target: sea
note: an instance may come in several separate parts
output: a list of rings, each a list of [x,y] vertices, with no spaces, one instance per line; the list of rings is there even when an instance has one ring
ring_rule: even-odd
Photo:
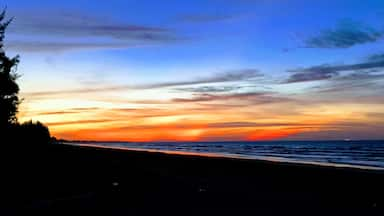
[[[107,148],[114,148],[140,151],[161,152],[169,154],[179,154],[198,155],[214,157],[224,157],[248,159],[293,163],[315,164],[324,166],[351,167],[365,169],[373,169],[384,170],[384,140],[373,140],[365,141],[343,140],[341,141],[264,141],[252,142],[238,141],[216,142],[88,142],[70,142],[64,144],[88,146]]]

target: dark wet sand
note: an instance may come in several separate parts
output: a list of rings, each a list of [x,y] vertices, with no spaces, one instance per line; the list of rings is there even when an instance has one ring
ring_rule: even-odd
[[[384,172],[380,171],[329,167],[239,159],[205,157],[108,149],[59,145],[53,145],[40,149],[8,150],[2,151],[1,164],[2,168],[1,181],[1,194],[0,215],[26,214],[31,215],[35,213],[51,215],[97,214],[108,215],[141,215],[145,214],[156,215],[161,214],[200,215],[204,214],[217,215],[255,215],[259,213],[283,215],[303,213],[307,215],[319,214],[324,215],[384,215]]]

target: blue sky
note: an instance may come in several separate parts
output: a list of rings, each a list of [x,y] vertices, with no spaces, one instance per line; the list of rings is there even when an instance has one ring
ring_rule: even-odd
[[[169,102],[162,109],[173,109],[177,106],[171,102],[194,101],[194,106],[207,105],[219,105],[223,103],[241,105],[246,100],[254,100],[241,94],[261,95],[276,98],[289,98],[288,109],[299,109],[296,118],[303,118],[310,111],[320,119],[329,118],[328,124],[341,126],[347,119],[337,119],[332,113],[343,113],[361,115],[359,119],[349,125],[360,124],[359,128],[347,127],[331,132],[313,125],[311,130],[303,130],[292,135],[297,138],[303,137],[326,138],[324,134],[337,138],[384,138],[380,134],[356,135],[355,130],[366,131],[381,128],[384,121],[380,104],[383,100],[384,34],[384,2],[379,0],[360,1],[356,0],[315,1],[293,0],[242,0],[152,1],[148,0],[134,1],[86,1],[82,0],[54,1],[40,1],[14,0],[5,3],[8,17],[15,17],[7,34],[6,47],[10,54],[21,54],[21,63],[18,71],[21,75],[22,94],[27,98],[20,110],[23,118],[40,118],[52,124],[72,118],[80,120],[80,116],[45,116],[40,114],[59,109],[96,106],[105,110],[125,107],[144,108],[139,99],[153,101],[145,103],[145,108],[158,106],[159,100]],[[293,121],[294,115],[278,118],[280,113],[274,113],[268,103],[256,104],[247,101],[247,110],[235,108],[231,112],[241,112],[236,122],[248,121],[245,114],[258,109],[270,116],[267,121]],[[73,136],[68,130],[72,123],[67,127],[53,128],[60,135],[67,137]],[[199,114],[217,123],[217,116],[208,116],[208,112]],[[178,125],[175,115],[169,114],[173,124]],[[107,126],[122,128],[127,122]],[[260,128],[254,127],[246,133],[257,133]],[[156,125],[161,124],[141,119],[146,124]],[[250,134],[232,138],[256,137]],[[96,115],[85,117],[93,120],[100,117]],[[214,132],[208,131],[206,137],[210,138]],[[275,129],[288,130],[289,128],[280,127]],[[252,123],[256,123],[258,119],[251,119]],[[370,126],[360,128],[363,123]],[[59,96],[63,99],[57,102]],[[86,127],[78,124],[79,128]]]

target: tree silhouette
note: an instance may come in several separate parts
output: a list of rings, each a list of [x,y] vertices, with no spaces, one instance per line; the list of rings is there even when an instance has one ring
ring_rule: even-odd
[[[4,129],[16,124],[17,120],[16,115],[18,111],[18,106],[20,102],[18,95],[19,91],[19,87],[16,81],[19,76],[16,72],[16,67],[19,62],[19,56],[11,58],[7,57],[4,50],[4,43],[5,31],[9,24],[10,24],[13,19],[5,20],[5,9],[0,15],[0,129]]]
[[[39,122],[34,122],[30,121],[22,124],[18,123],[16,114],[17,114],[20,101],[18,94],[19,92],[19,87],[16,81],[19,76],[16,72],[17,66],[19,62],[19,57],[18,55],[10,59],[5,53],[4,46],[5,31],[12,20],[12,19],[5,20],[6,10],[0,13],[0,130],[1,138],[10,143],[23,144],[31,143],[46,144],[50,143],[50,135],[49,130],[46,126]]]

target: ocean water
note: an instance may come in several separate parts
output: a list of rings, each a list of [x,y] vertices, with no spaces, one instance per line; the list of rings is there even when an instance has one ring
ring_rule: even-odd
[[[96,146],[106,148],[120,148],[134,150],[154,151],[158,152],[202,155],[253,159],[285,162],[317,164],[329,166],[339,166],[354,167],[366,169],[384,169],[384,140],[382,141],[279,141],[257,142],[86,142],[68,143],[66,144]]]

